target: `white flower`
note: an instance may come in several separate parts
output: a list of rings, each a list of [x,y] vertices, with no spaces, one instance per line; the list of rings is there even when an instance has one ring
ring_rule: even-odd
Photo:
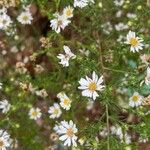
[[[75,124],[74,124],[72,120],[68,121],[70,122],[65,121],[61,121],[60,124],[55,126],[54,129],[56,132],[56,133],[60,135],[59,140],[63,141],[64,142],[64,146],[69,146],[73,145],[75,148],[77,145],[76,140],[77,142],[77,136],[75,135],[78,131],[78,129],[77,129]]]
[[[50,23],[51,23],[50,28],[51,26],[53,31],[54,29],[57,33],[61,33],[60,32],[62,28],[64,30],[67,25],[68,27],[68,25],[71,21],[67,19],[64,15],[60,15],[57,13],[54,14],[55,18],[56,19],[51,20]]]
[[[88,5],[88,0],[74,0],[74,7],[78,7],[82,8]]]
[[[88,109],[86,110],[91,110],[92,109],[94,105],[94,101],[89,100],[86,107]]]
[[[58,58],[62,61],[58,62],[64,66],[62,67],[68,67],[69,65],[69,60],[71,59],[75,59],[76,57],[76,55],[72,53],[69,47],[64,45],[63,48],[65,52],[65,54],[60,54],[56,57]]]
[[[3,84],[0,82],[0,89],[2,89]]]
[[[142,42],[144,41],[140,38],[138,37],[136,37],[135,32],[129,31],[129,33],[128,33],[126,38],[127,38],[126,42],[124,43],[132,45],[131,46],[130,51],[135,52],[140,52],[138,51],[144,49],[142,47],[144,46]]]
[[[124,0],[114,0],[114,4],[117,6],[122,6],[124,4]]]
[[[149,142],[149,139],[147,138],[140,137],[139,140],[140,143],[145,143]]]
[[[144,62],[147,66],[150,62],[150,55],[148,54],[144,54],[140,56],[140,58],[143,64]]]
[[[137,15],[132,13],[127,13],[127,17],[131,19],[133,19],[137,17]]]
[[[147,74],[145,78],[145,84],[148,85],[150,84],[150,68],[148,66],[147,70]]]
[[[123,137],[123,132],[121,127],[117,126],[116,129],[116,133],[115,133],[121,140]]]
[[[45,89],[41,89],[41,90],[35,92],[37,96],[39,96],[43,98],[47,97],[48,95]]]
[[[32,15],[31,15],[30,11],[23,11],[17,18],[18,22],[22,23],[23,24],[31,24],[33,19]]]
[[[117,130],[116,126],[112,126],[111,125],[110,130],[113,135],[115,135]]]
[[[8,102],[7,100],[2,100],[4,101],[0,101],[0,109],[2,109],[2,113],[6,113],[10,110],[10,106],[11,106]]]
[[[126,144],[130,144],[131,142],[131,136],[127,133],[125,133],[124,137],[124,141]]]
[[[60,100],[60,104],[63,109],[69,110],[71,107],[71,101],[68,97],[64,92],[60,92],[62,93],[57,94],[57,96]]]
[[[40,118],[41,118],[41,116],[42,114],[40,109],[38,108],[31,108],[29,112],[30,119],[36,120]]]
[[[5,30],[9,27],[12,22],[11,18],[6,14],[5,13],[1,15],[0,16],[0,29]]]
[[[101,28],[102,28],[104,33],[108,35],[108,33],[109,35],[112,30],[113,30],[112,25],[110,22],[107,22],[103,24],[102,23]]]
[[[122,16],[123,13],[122,10],[119,10],[118,12],[117,10],[116,17],[118,17],[118,18]]]
[[[101,130],[99,134],[101,135],[100,136],[104,138],[107,137],[108,133],[108,132],[107,128],[103,128],[102,132]]]
[[[115,29],[118,31],[119,31],[123,30],[128,29],[128,25],[127,25],[123,23],[119,23],[115,25]]]
[[[49,108],[48,113],[50,114],[50,118],[54,118],[52,119],[56,118],[59,118],[61,116],[62,112],[59,105],[56,103],[54,103],[54,105],[50,107]]]
[[[10,147],[10,141],[9,143],[10,139],[10,135],[5,131],[0,129],[0,150],[5,150]]]
[[[93,100],[97,99],[95,98],[99,96],[97,92],[95,91],[101,91],[103,90],[105,86],[103,84],[102,86],[103,80],[103,76],[101,76],[98,80],[98,77],[94,71],[93,70],[92,79],[86,76],[86,79],[82,78],[81,78],[79,82],[81,86],[77,87],[82,90],[83,90],[82,92],[82,96],[84,96],[88,97],[93,98]]]
[[[83,8],[89,4],[90,3],[95,3],[94,0],[74,0],[74,7],[78,7]]]
[[[133,97],[130,97],[129,102],[129,106],[133,107],[137,107],[141,105],[142,103],[142,101],[143,97],[137,92],[133,92],[135,93],[131,96]]]
[[[65,7],[63,11],[63,15],[67,18],[72,18],[73,16],[73,11],[74,9],[70,6],[66,6],[68,7]]]

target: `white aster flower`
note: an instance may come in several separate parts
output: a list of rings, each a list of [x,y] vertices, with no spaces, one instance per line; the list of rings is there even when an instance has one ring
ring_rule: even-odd
[[[64,45],[63,48],[65,52],[65,54],[60,54],[56,57],[58,58],[62,61],[58,62],[64,66],[62,67],[68,67],[69,65],[69,60],[71,59],[75,59],[76,57],[76,55],[72,53],[69,47]]]
[[[71,145],[75,147],[77,146],[76,140],[77,142],[77,136],[75,135],[78,131],[78,129],[77,129],[75,124],[74,124],[72,120],[68,121],[70,122],[65,121],[61,121],[60,124],[55,126],[54,129],[59,136],[60,134],[59,140],[63,141],[64,142],[64,146],[71,146]]]
[[[147,70],[147,74],[145,78],[145,84],[148,85],[150,84],[150,67],[148,67]]]
[[[9,29],[8,28],[8,26],[9,28],[12,22],[11,18],[6,14],[5,13],[1,15],[0,16],[0,29],[5,30]]]
[[[47,97],[48,95],[45,89],[41,89],[41,90],[35,92],[37,96],[39,96],[43,98]]]
[[[27,24],[31,24],[33,19],[32,15],[31,15],[30,11],[23,11],[17,18],[18,22],[20,22],[22,24],[26,25]]]
[[[114,136],[116,134],[117,128],[116,126],[111,126],[110,129],[111,132]]]
[[[145,143],[149,142],[149,139],[148,138],[140,137],[139,140],[140,143]]]
[[[95,3],[94,0],[74,0],[74,7],[78,7],[83,8],[89,4],[90,3]]]
[[[54,105],[50,107],[49,108],[48,113],[50,114],[50,118],[54,119],[55,118],[59,118],[61,116],[62,112],[58,103],[54,103]]]
[[[122,6],[124,4],[124,0],[114,0],[114,4],[117,6]]]
[[[82,92],[82,96],[84,96],[88,97],[93,98],[93,100],[97,99],[95,98],[99,96],[97,92],[97,91],[101,91],[103,90],[105,86],[103,84],[102,86],[103,80],[103,76],[101,76],[98,80],[98,77],[94,71],[93,70],[92,79],[86,76],[86,79],[82,78],[81,78],[79,82],[81,86],[77,87],[82,90],[83,90]]]
[[[72,18],[73,16],[73,11],[74,9],[70,6],[66,6],[68,7],[65,7],[63,11],[63,15],[67,18]]]
[[[7,113],[10,109],[11,106],[7,100],[3,100],[1,101],[0,102],[0,108],[2,111],[2,113]]]
[[[133,92],[135,93],[131,96],[133,97],[130,97],[129,102],[129,106],[133,107],[137,107],[141,105],[142,103],[142,101],[143,97],[137,92]]]
[[[100,136],[104,138],[107,137],[108,133],[108,131],[106,127],[104,127],[102,131],[99,132]]]
[[[127,13],[127,17],[131,19],[133,19],[137,17],[137,15],[133,13]]]
[[[131,136],[127,133],[125,133],[124,137],[124,141],[126,144],[130,144],[131,142]]]
[[[29,112],[30,119],[36,120],[40,118],[41,118],[42,112],[41,114],[41,109],[37,108],[31,108]]]
[[[144,62],[147,66],[150,62],[150,55],[148,54],[144,54],[140,56],[140,58],[143,64]]]
[[[119,23],[115,25],[115,29],[118,31],[119,31],[123,30],[128,29],[128,25],[127,25],[123,23]]]
[[[54,14],[55,18],[49,22],[51,23],[50,27],[53,28],[51,29],[56,31],[56,33],[60,33],[61,29],[63,29],[64,30],[67,25],[68,27],[68,25],[71,21],[67,19],[64,15],[60,15],[57,13]]]
[[[82,8],[88,5],[88,0],[74,0],[74,7],[78,7]]]
[[[126,42],[124,43],[131,45],[130,51],[135,52],[139,52],[139,50],[142,50],[144,45],[143,44],[142,42],[144,41],[140,38],[138,37],[136,37],[135,32],[129,31],[129,33],[128,33],[126,38],[127,38]]]
[[[73,102],[69,99],[71,98],[67,98],[69,97],[63,92],[62,92],[58,94],[57,95],[57,96],[60,100],[60,104],[63,109],[69,110],[71,107],[71,102]]]
[[[0,150],[5,150],[9,148],[10,146],[10,135],[5,131],[0,129]]]
[[[116,132],[115,134],[121,139],[123,138],[123,132],[121,127],[117,126],[116,129],[115,133]]]
[[[3,83],[0,82],[0,89],[2,89]]]
[[[102,28],[104,33],[108,35],[109,33],[110,35],[110,33],[113,29],[112,24],[109,22],[107,22],[103,24],[102,23],[101,28]]]

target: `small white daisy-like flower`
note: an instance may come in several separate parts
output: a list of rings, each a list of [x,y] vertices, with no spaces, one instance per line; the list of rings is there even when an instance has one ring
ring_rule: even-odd
[[[7,100],[3,100],[1,101],[0,102],[0,108],[2,111],[2,113],[7,113],[10,109],[11,106]]]
[[[10,135],[5,131],[1,129],[0,130],[0,150],[5,150],[10,147]]]
[[[123,132],[121,127],[117,126],[116,129],[115,133],[116,132],[115,134],[121,139],[123,138]]]
[[[130,144],[131,142],[131,136],[127,133],[125,133],[124,137],[124,141],[126,144]],[[123,142],[123,139],[122,140]]]
[[[60,15],[57,13],[54,14],[55,18],[49,22],[51,23],[50,27],[53,28],[51,29],[56,31],[56,33],[60,33],[61,29],[63,29],[64,30],[67,25],[68,27],[68,25],[71,21],[67,19],[64,15]]]
[[[143,44],[142,42],[144,41],[140,38],[138,37],[136,37],[135,32],[129,31],[129,33],[128,33],[126,38],[127,38],[126,42],[124,43],[131,45],[130,51],[133,52],[139,52],[139,50],[142,50],[144,45]]]
[[[47,97],[48,95],[45,89],[41,89],[41,90],[35,92],[37,96],[39,96],[43,98]]]
[[[60,100],[60,104],[63,109],[69,110],[71,107],[71,102],[72,102],[64,92],[60,92],[62,93],[57,94],[57,96]]]
[[[55,126],[54,129],[59,136],[60,134],[59,140],[63,141],[64,142],[64,146],[69,146],[73,145],[71,146],[75,147],[77,146],[76,140],[77,142],[77,138],[76,134],[78,131],[78,129],[77,129],[75,124],[74,124],[72,120],[68,121],[70,122],[65,121],[61,121],[60,124]]]
[[[149,139],[148,138],[140,137],[139,140],[140,143],[145,143],[149,142]]]
[[[33,19],[32,15],[31,15],[30,11],[23,11],[17,18],[18,22],[20,22],[22,24],[26,25],[27,24],[31,24]]]
[[[63,11],[63,15],[67,18],[72,18],[73,16],[73,11],[74,9],[70,6],[66,6],[68,7],[65,7]]]
[[[0,82],[0,89],[2,89],[3,84]]]
[[[104,138],[107,137],[108,133],[108,131],[106,127],[104,127],[102,131],[99,132],[99,135]]]
[[[131,19],[133,19],[137,17],[137,15],[133,13],[127,13],[127,17]]]
[[[124,0],[114,0],[114,4],[117,6],[122,6],[124,4]]]
[[[50,114],[50,118],[54,119],[55,118],[59,118],[61,116],[62,112],[58,103],[54,103],[54,105],[50,107],[49,108],[48,113]]]
[[[148,85],[150,84],[150,68],[148,66],[147,70],[147,74],[145,78],[145,84]]]
[[[88,5],[88,0],[74,0],[74,7],[78,7],[82,8]]]
[[[90,3],[95,3],[94,0],[74,0],[74,7],[78,7],[83,8],[89,4]]]
[[[141,105],[142,103],[142,101],[143,97],[137,92],[133,92],[135,93],[131,96],[133,97],[130,97],[129,102],[129,106],[133,107],[137,107]]]
[[[123,23],[119,23],[115,25],[115,29],[118,31],[119,31],[123,30],[128,29],[128,25],[127,25]]]
[[[103,83],[103,77],[102,75],[99,79],[98,76],[93,70],[92,79],[86,76],[86,79],[82,78],[81,78],[79,82],[80,84],[80,86],[78,88],[84,91],[82,91],[82,96],[84,96],[88,97],[93,98],[93,100],[97,99],[95,98],[99,96],[97,92],[97,91],[101,91],[103,90],[105,86],[101,84]]]
[[[6,14],[5,13],[1,15],[0,16],[0,29],[5,30],[9,29],[8,28],[8,26],[9,28],[12,22],[11,18]]]
[[[62,67],[68,67],[69,65],[69,60],[71,59],[75,59],[76,57],[76,55],[72,53],[69,47],[64,45],[63,48],[65,52],[65,54],[60,54],[56,57],[58,58],[62,61],[58,62],[64,66]]]
[[[41,114],[41,109],[37,108],[31,108],[29,112],[30,119],[36,120],[40,118],[41,118],[42,112]]]
[[[144,54],[140,56],[140,58],[143,64],[144,62],[147,66],[150,62],[150,55],[148,54]]]

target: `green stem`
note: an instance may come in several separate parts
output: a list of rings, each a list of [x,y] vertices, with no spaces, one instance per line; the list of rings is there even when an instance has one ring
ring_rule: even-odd
[[[58,12],[60,1],[61,0],[57,0],[56,7],[57,12]]]
[[[108,110],[109,112],[108,108],[108,104],[106,104],[106,118],[107,122],[106,120],[107,124],[107,129],[108,133],[107,140],[107,150],[110,150],[110,145],[109,142],[110,144],[109,133],[110,133],[109,126],[109,114]]]

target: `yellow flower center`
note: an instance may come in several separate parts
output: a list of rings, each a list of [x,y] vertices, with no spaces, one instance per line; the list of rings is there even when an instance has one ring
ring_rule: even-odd
[[[58,27],[62,25],[63,24],[62,20],[58,20]]]
[[[97,86],[95,82],[91,82],[88,87],[90,91],[95,91],[97,88]]]
[[[39,114],[35,111],[33,111],[32,114],[33,116],[37,116]]]
[[[23,20],[26,21],[28,20],[28,16],[23,16]]]
[[[70,103],[70,99],[64,99],[64,104],[68,106]]]
[[[71,16],[72,14],[72,10],[70,9],[69,8],[66,12],[66,16]]]
[[[0,142],[0,148],[3,147],[4,143],[1,139]]]
[[[135,38],[131,38],[130,40],[130,44],[133,46],[137,46],[138,44],[138,40]]]
[[[73,128],[69,128],[66,133],[69,137],[73,137],[74,133],[72,129]]]
[[[133,96],[132,99],[135,103],[136,102],[138,101],[138,96]]]
[[[56,116],[59,112],[59,110],[57,109],[56,110],[55,108],[54,113]]]

